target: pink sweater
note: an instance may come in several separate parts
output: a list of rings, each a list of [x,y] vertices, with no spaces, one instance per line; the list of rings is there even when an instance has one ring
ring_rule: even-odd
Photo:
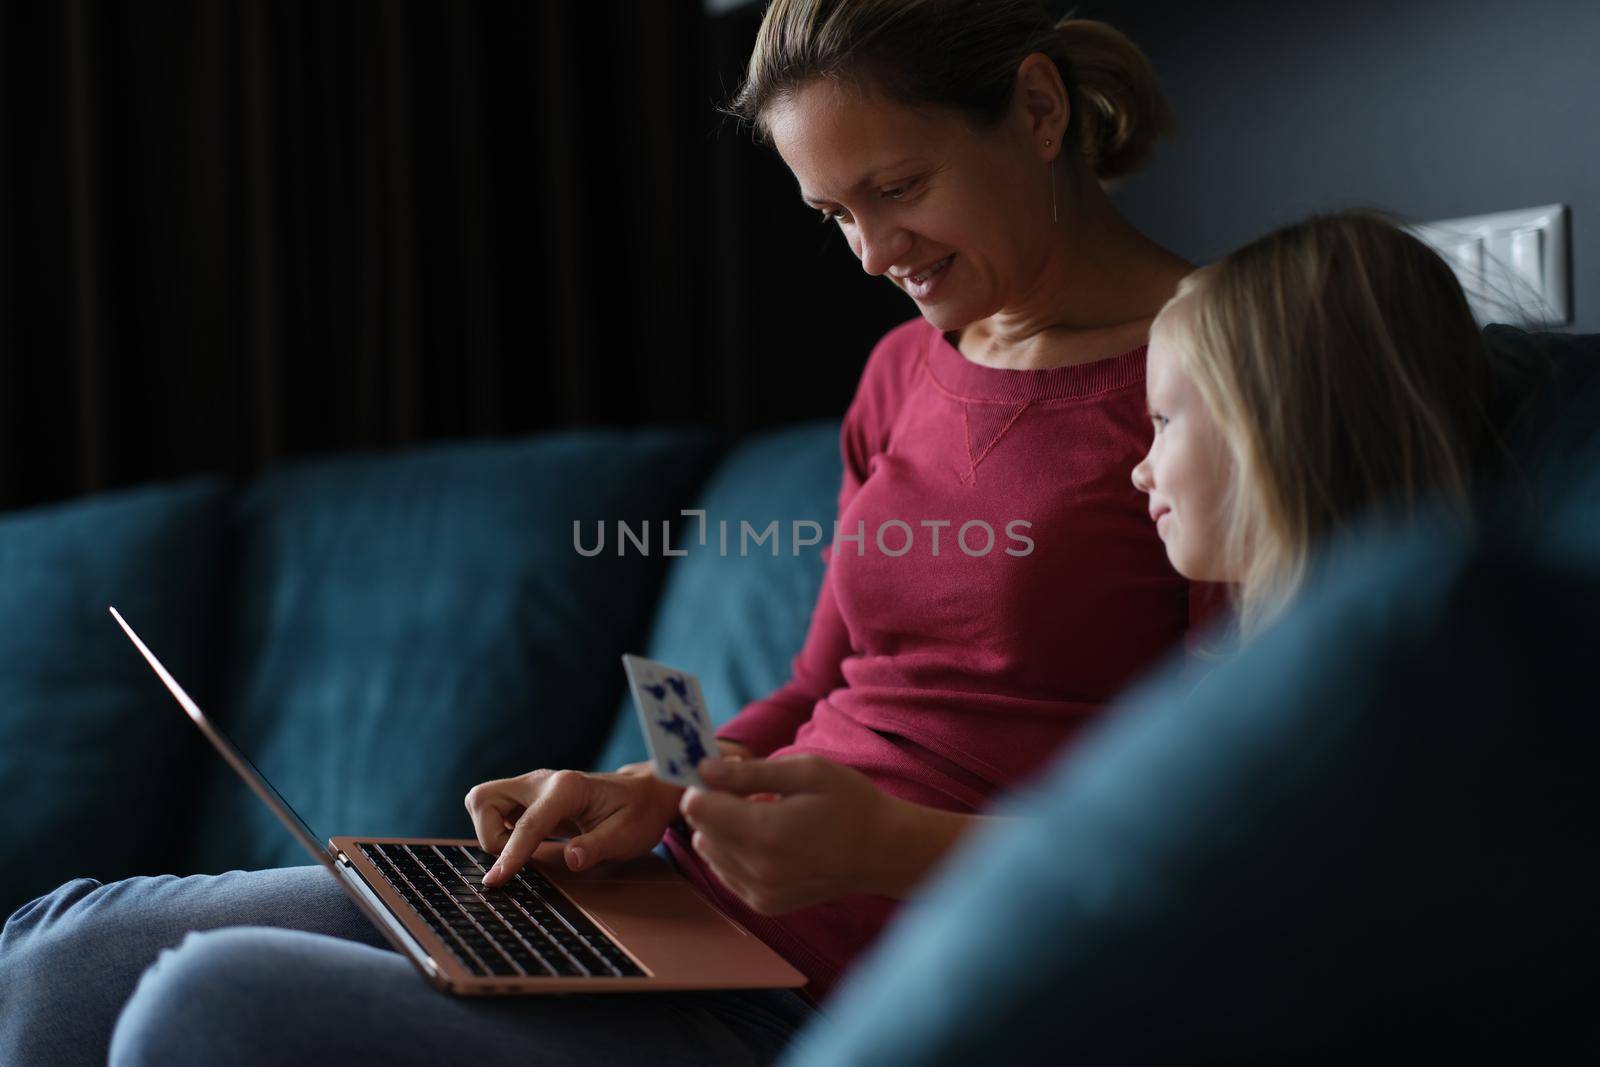
[[[1093,363],[1042,370],[1000,370],[971,362],[920,317],[894,329],[875,347],[843,424],[838,538],[824,554],[827,569],[804,646],[793,661],[793,679],[772,695],[749,705],[716,732],[764,757],[812,752],[857,769],[897,798],[945,810],[974,814],[1045,766],[1123,686],[1179,642],[1191,621],[1190,584],[1172,570],[1130,473],[1152,440],[1144,392],[1145,348]],[[809,976],[808,997],[820,1004],[852,960],[875,939],[900,904],[887,897],[858,895],[776,916],[756,915],[720,882],[691,848],[680,822],[664,838],[677,863],[702,892]],[[1196,586],[1194,617],[1208,611],[1214,591]]]

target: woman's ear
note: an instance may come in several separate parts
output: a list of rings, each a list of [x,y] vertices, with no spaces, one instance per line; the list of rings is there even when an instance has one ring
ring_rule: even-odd
[[[1055,62],[1044,53],[1031,53],[1019,64],[1013,107],[1020,129],[1044,161],[1052,160],[1061,150],[1071,115],[1070,99]]]

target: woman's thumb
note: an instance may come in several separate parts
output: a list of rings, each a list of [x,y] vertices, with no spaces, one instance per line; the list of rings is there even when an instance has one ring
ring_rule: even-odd
[[[585,870],[597,863],[622,853],[616,840],[618,833],[617,818],[613,816],[591,831],[570,838],[564,848],[564,858],[569,869],[573,871]]]

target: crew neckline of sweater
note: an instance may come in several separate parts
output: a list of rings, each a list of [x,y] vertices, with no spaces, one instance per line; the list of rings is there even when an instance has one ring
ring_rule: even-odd
[[[928,324],[927,362],[935,383],[948,393],[962,399],[1009,403],[1022,403],[1037,400],[1086,398],[1144,382],[1147,344],[1121,354],[1094,361],[1043,369],[1012,369],[992,367],[972,361],[963,355],[945,333]]]

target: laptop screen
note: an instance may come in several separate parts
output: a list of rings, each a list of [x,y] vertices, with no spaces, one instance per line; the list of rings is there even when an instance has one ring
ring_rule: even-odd
[[[196,704],[132,629],[115,607],[110,607],[110,613],[163,683],[195,724],[230,765],[266,804],[308,851],[324,866],[334,869],[334,859],[323,841],[221,730],[210,722]]]

